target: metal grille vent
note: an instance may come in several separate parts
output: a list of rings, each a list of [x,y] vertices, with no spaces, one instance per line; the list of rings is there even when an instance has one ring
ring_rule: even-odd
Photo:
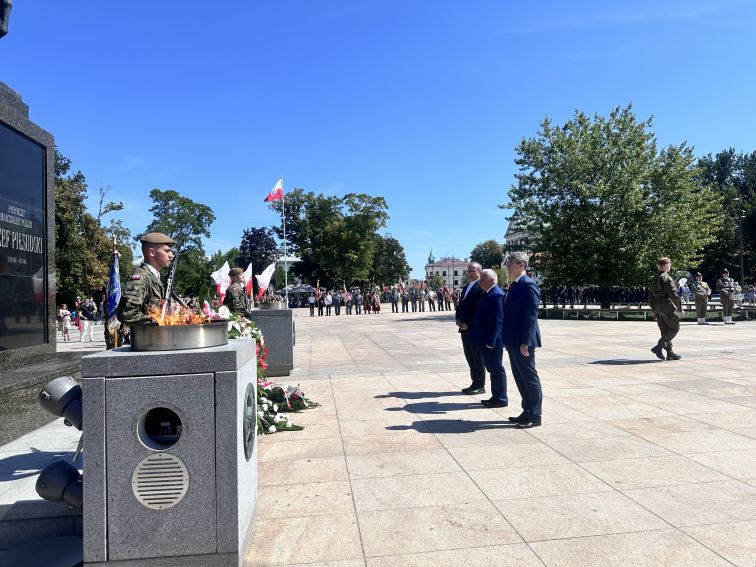
[[[147,508],[159,510],[170,508],[182,500],[188,490],[189,478],[187,470],[183,462],[176,456],[165,453],[157,453],[147,457],[138,464],[132,476],[132,490],[138,501]]]

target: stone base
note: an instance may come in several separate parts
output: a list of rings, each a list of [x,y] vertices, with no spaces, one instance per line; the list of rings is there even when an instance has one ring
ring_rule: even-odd
[[[272,310],[257,310],[252,312],[252,319],[262,331],[265,340],[265,344],[269,350],[266,361],[268,365],[266,376],[273,377],[288,376],[294,367],[293,360],[293,353],[295,341],[295,325],[293,319],[293,311],[289,309],[274,309]]]

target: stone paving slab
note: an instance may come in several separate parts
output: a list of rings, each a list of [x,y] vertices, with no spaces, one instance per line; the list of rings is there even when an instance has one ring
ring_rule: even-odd
[[[478,402],[483,396],[464,396],[458,391],[469,384],[469,375],[451,312],[310,317],[307,310],[295,310],[297,329],[294,372],[286,381],[301,384],[307,395],[324,405],[293,417],[306,428],[301,432],[285,432],[260,439],[259,511],[247,566],[295,565],[349,567],[480,565],[485,566],[592,566],[596,565],[683,566],[756,565],[756,323],[697,325],[684,322],[675,347],[684,358],[677,362],[658,361],[649,350],[658,337],[655,323],[541,320],[544,347],[536,353],[545,395],[543,427],[526,431],[514,430],[505,418],[519,413],[519,398],[507,364],[510,408],[486,409]]]

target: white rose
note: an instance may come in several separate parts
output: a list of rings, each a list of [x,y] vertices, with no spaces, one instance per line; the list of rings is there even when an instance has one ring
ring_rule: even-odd
[[[225,319],[229,319],[231,315],[230,311],[228,307],[224,305],[223,305],[219,307],[217,312],[221,317]]]
[[[275,433],[277,430],[278,429],[274,426],[276,425],[272,425],[268,428],[268,432],[271,433]]]
[[[263,411],[259,411],[258,410],[257,415],[259,418],[263,418],[264,417],[264,413]]]
[[[278,415],[275,415],[273,419],[274,423],[278,423],[280,422],[282,418]]]
[[[278,404],[273,404],[273,410],[274,412],[278,412],[279,407]]]
[[[262,408],[264,412],[267,412],[269,408],[268,404],[267,403],[262,405]]]
[[[293,424],[291,420],[287,418],[286,421],[286,426],[287,428],[291,428]]]

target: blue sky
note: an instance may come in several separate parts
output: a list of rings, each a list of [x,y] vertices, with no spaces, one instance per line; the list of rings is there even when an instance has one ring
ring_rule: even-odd
[[[19,92],[30,106],[31,119],[53,134],[61,151],[87,176],[92,197],[100,186],[110,186],[110,198],[123,201],[127,209],[118,214],[135,233],[143,230],[151,219],[148,194],[152,188],[172,189],[212,207],[217,218],[206,246],[208,253],[238,245],[243,228],[281,222],[261,200],[283,174],[286,189],[297,187],[328,194],[359,192],[386,196],[390,217],[386,231],[402,242],[415,276],[421,275],[427,255],[467,257],[475,244],[487,239],[503,240],[507,213],[498,209],[513,181],[515,147],[522,138],[534,136],[544,116],[563,123],[577,109],[602,114],[631,102],[640,119],[654,115],[654,127],[661,145],[686,141],[701,155],[733,146],[738,151],[756,151],[756,45],[753,40],[756,2],[701,0],[605,2],[335,0],[326,2],[174,1],[131,3],[94,1],[16,0],[8,34],[0,43],[0,79]]]

